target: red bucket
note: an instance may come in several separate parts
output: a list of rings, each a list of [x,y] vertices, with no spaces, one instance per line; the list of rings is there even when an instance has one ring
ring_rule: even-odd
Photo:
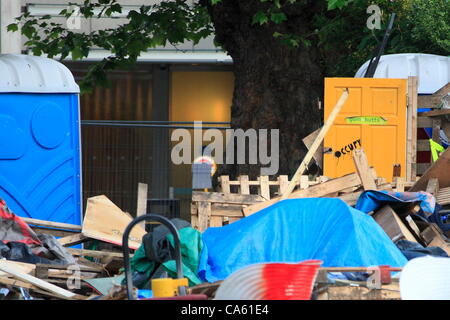
[[[310,300],[315,280],[319,269],[322,263],[320,260],[307,260],[297,264],[275,263],[268,264],[264,266],[262,275],[265,283],[265,291],[263,299],[268,300]]]

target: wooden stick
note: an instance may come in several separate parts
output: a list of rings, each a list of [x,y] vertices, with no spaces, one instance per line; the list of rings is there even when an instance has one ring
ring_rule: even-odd
[[[355,165],[356,171],[360,178],[363,186],[364,190],[377,190],[377,186],[376,184],[375,177],[373,176],[369,166],[367,158],[363,148],[353,150],[353,160]]]
[[[348,97],[349,93],[348,89],[345,89],[332,111],[318,135],[313,143],[309,149],[306,155],[301,163],[298,168],[289,184],[286,191],[282,194],[281,200],[287,199],[292,192],[296,185],[300,176],[303,174],[325,136],[331,127],[334,121],[342,108]]]
[[[74,293],[54,285],[25,273],[16,270],[5,264],[0,261],[0,270],[7,273],[20,280],[31,284],[57,295],[58,296],[65,299],[72,299],[76,296]]]

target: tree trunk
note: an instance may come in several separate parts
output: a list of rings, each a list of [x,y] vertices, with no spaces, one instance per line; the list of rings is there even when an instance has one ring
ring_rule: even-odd
[[[274,32],[297,34],[306,36],[314,33],[311,21],[315,10],[321,10],[316,3],[322,1],[312,1],[307,5],[293,5],[286,12],[289,20],[279,25],[271,23],[262,26],[251,23],[253,15],[265,6],[258,0],[224,0],[219,4],[209,7],[215,29],[216,39],[234,60],[235,85],[232,106],[232,127],[244,129],[280,129],[279,156],[279,173],[292,175],[303,158],[307,150],[302,141],[305,136],[321,126],[321,111],[318,106],[318,100],[322,98],[323,80],[319,59],[319,54],[313,39],[312,45],[307,47],[302,44],[296,48],[289,47],[273,36]],[[259,175],[259,165],[235,165],[233,166],[224,166],[222,172],[234,176],[241,174],[248,174],[254,177]]]

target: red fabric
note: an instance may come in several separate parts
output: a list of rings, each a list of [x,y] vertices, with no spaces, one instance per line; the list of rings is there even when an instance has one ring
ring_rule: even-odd
[[[42,245],[41,241],[37,237],[37,236],[24,220],[17,216],[7,207],[6,202],[2,199],[0,199],[0,233],[2,237],[0,241],[7,243],[12,241],[16,242],[20,242],[31,245],[31,244]],[[7,220],[10,223],[6,223]]]

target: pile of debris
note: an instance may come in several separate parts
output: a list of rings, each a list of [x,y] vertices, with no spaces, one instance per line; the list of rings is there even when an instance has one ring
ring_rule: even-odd
[[[371,217],[403,255],[406,261],[425,256],[446,257],[450,256],[450,243],[447,237],[450,236],[450,180],[449,171],[450,151],[443,152],[439,158],[421,177],[417,177],[416,181],[407,181],[397,177],[391,184],[382,178],[378,178],[374,169],[369,167],[363,148],[354,151],[353,156],[356,172],[339,178],[316,177],[312,180],[307,176],[302,176],[297,183],[298,189],[290,194],[286,199],[331,198],[338,198],[359,211]],[[255,181],[249,180],[247,176],[240,176],[237,181],[231,181],[228,176],[219,177],[221,192],[194,192],[192,206],[192,225],[204,231],[203,239],[211,255],[202,260],[217,261],[214,265],[204,267],[206,276],[209,268],[214,271],[210,279],[217,280],[216,276],[222,268],[227,276],[243,267],[239,266],[234,270],[230,265],[239,263],[233,260],[236,256],[252,253],[251,263],[259,263],[252,249],[257,246],[245,237],[247,233],[251,233],[253,238],[263,241],[267,237],[258,235],[264,232],[252,227],[249,220],[245,223],[243,218],[259,215],[252,223],[265,225],[266,232],[278,240],[269,239],[268,247],[278,241],[280,237],[276,232],[284,218],[268,222],[261,217],[276,214],[280,210],[288,210],[288,204],[282,205],[282,197],[289,182],[286,175],[271,180],[266,176],[261,176]],[[386,270],[377,274],[380,285],[375,289],[367,285],[368,274],[374,274],[374,269],[368,266],[328,265],[320,267],[316,281],[315,294],[316,299],[400,299],[399,274],[394,272],[401,271],[402,267],[391,266]],[[324,220],[324,215],[312,205],[320,199],[309,202],[310,214]],[[210,285],[202,285],[199,292],[207,292],[211,294],[212,288],[219,288],[221,281]],[[305,259],[323,259],[324,253],[316,252]],[[311,219],[309,226],[299,218],[298,223],[305,225],[303,230],[312,229]],[[282,226],[286,232],[298,232],[292,226]],[[228,252],[226,246],[220,247],[220,238],[232,248]],[[327,207],[323,207],[327,216],[335,213]],[[340,273],[340,278],[329,277],[335,272]],[[341,217],[334,215],[332,219],[344,219],[344,210]],[[301,210],[302,202],[297,202],[297,212]],[[290,248],[290,255],[296,250],[294,243]],[[265,257],[271,256],[270,249],[263,253]],[[213,228],[228,225],[227,229]],[[239,252],[239,245],[246,246]],[[257,250],[262,250],[261,241]],[[287,225],[294,222],[285,220]],[[289,214],[292,215],[296,210],[292,210]],[[227,256],[233,257],[230,262]],[[369,233],[377,233],[375,229]]]
[[[100,296],[99,291],[89,284],[92,279],[112,277],[120,273],[123,266],[122,243],[122,232],[133,219],[128,213],[122,211],[104,196],[96,196],[88,200],[83,226],[26,218],[20,218],[10,211],[3,200],[0,204],[0,285],[4,299],[55,299],[82,300]],[[140,246],[142,237],[146,233],[141,226],[136,226],[130,234],[129,247],[135,250]],[[80,249],[81,242],[85,247],[96,248],[96,250]]]

